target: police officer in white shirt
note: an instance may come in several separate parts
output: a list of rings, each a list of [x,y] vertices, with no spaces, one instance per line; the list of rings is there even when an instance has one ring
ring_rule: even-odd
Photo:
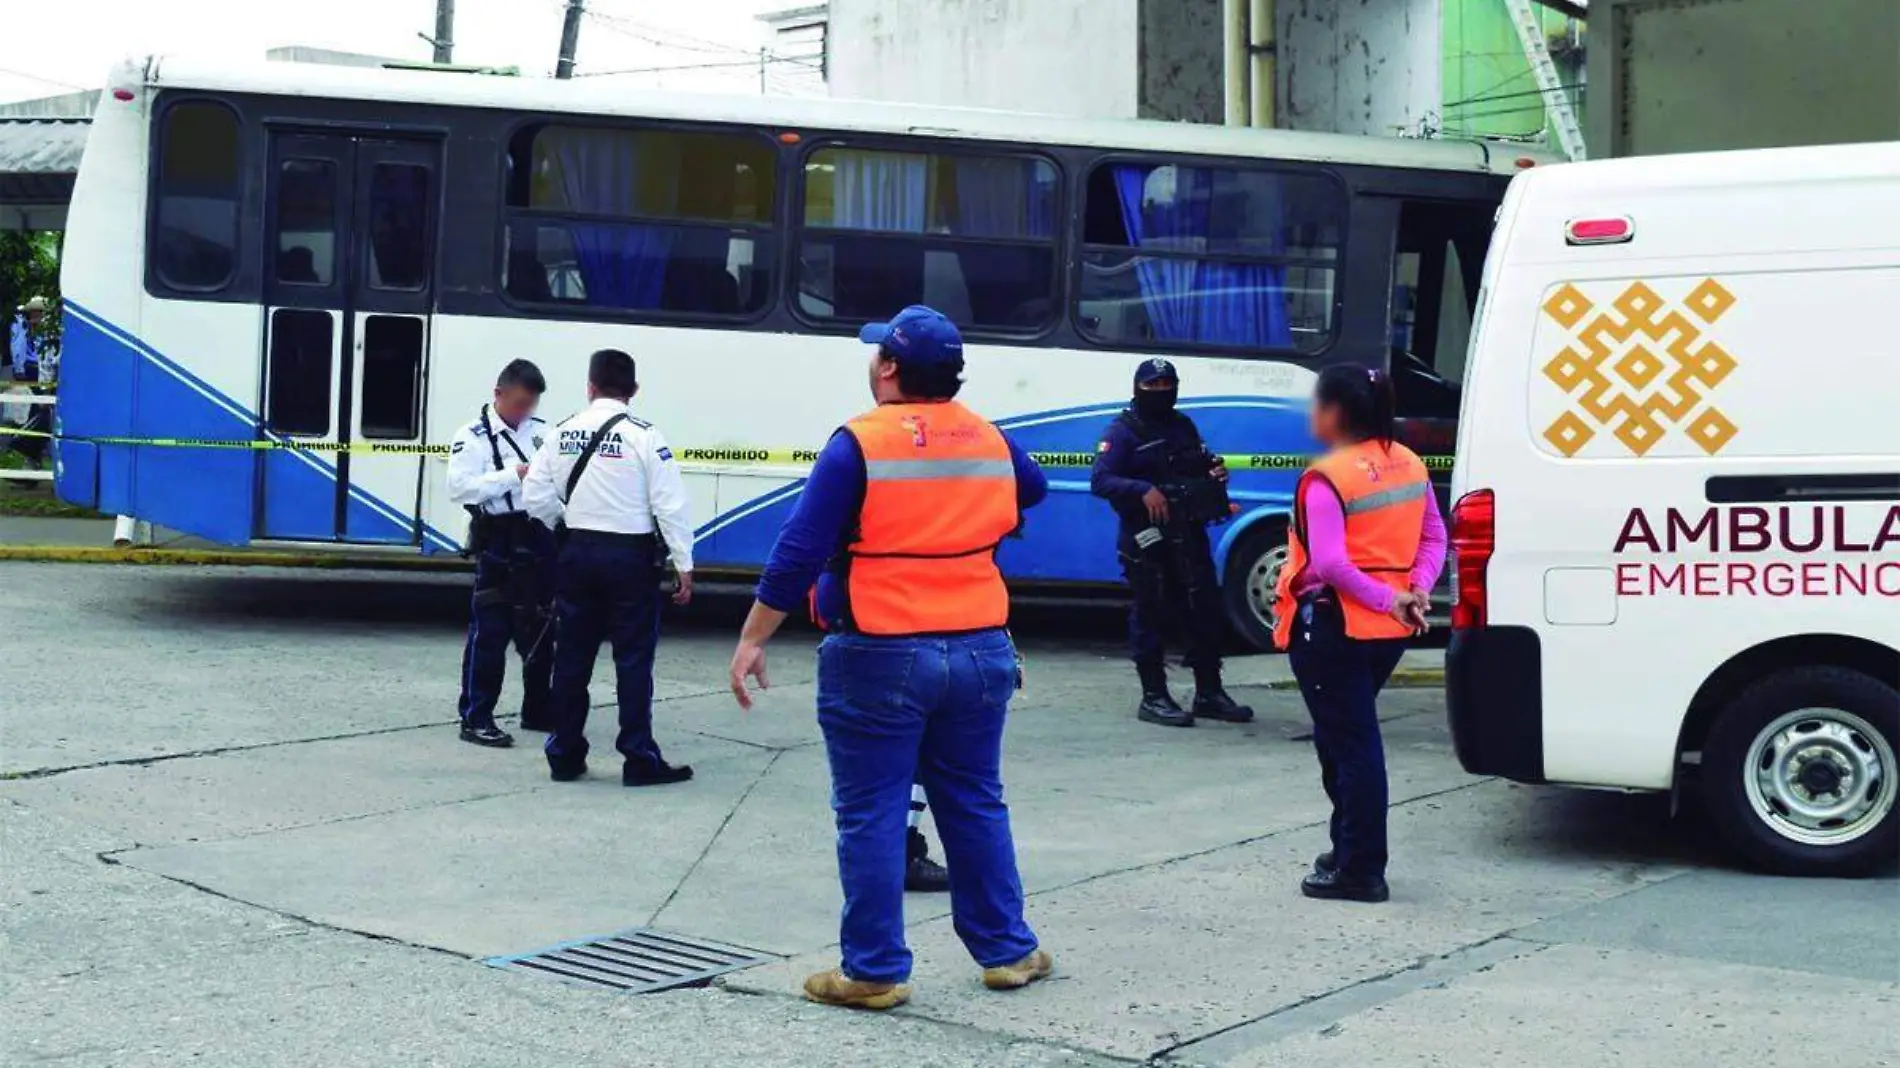
[[[692,777],[691,767],[667,765],[652,735],[652,678],[661,606],[662,542],[680,579],[672,600],[683,605],[691,600],[693,527],[681,471],[657,429],[630,414],[628,404],[637,389],[633,359],[620,350],[595,351],[589,363],[589,407],[564,422],[536,455],[522,486],[528,512],[550,527],[562,530],[556,585],[557,638],[552,687],[553,728],[544,747],[553,781],[573,781],[586,773],[588,684],[602,640],[613,643],[620,727],[615,746],[624,758],[623,783],[631,787],[684,782]]]
[[[498,727],[494,719],[511,641],[523,661],[522,729],[544,731],[550,729],[551,615],[554,539],[548,528],[532,520],[524,509],[522,483],[532,457],[546,438],[546,424],[533,414],[547,385],[535,364],[519,358],[504,367],[497,379],[492,402],[483,405],[475,421],[457,432],[450,449],[447,478],[450,498],[471,513],[466,549],[476,560],[476,575],[458,706],[462,741],[497,748],[513,745],[513,737]]]

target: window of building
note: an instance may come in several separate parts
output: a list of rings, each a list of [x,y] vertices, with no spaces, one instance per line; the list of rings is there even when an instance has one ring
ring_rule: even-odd
[[[169,288],[202,291],[218,290],[230,282],[236,270],[240,195],[240,127],[235,113],[219,103],[189,100],[166,109],[160,136],[155,231],[152,235],[152,260],[157,278]]]
[[[1324,347],[1332,336],[1337,267],[1345,231],[1344,191],[1329,178],[1316,174],[1112,161],[1096,166],[1089,176],[1084,212],[1084,245],[1077,317],[1083,333],[1102,343],[1168,348],[1217,347],[1311,353]]]
[[[761,311],[770,299],[774,257],[770,225],[775,185],[775,148],[768,139],[749,135],[544,125],[526,128],[514,137],[509,151],[503,287],[509,297],[531,304],[566,304],[628,311],[743,316]]]
[[[927,303],[968,328],[1029,334],[1047,326],[1056,317],[1057,170],[1047,161],[1033,157],[936,154],[826,147],[813,153],[806,164],[798,253],[799,310],[811,318],[859,322],[887,318],[908,304]]]

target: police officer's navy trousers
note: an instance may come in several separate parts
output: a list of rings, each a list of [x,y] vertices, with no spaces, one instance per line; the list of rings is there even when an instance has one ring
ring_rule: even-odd
[[[649,535],[620,535],[570,530],[559,555],[556,589],[556,647],[552,683],[553,728],[543,748],[550,757],[580,759],[589,752],[584,730],[590,703],[588,686],[602,641],[612,645],[619,719],[616,747],[631,767],[646,771],[656,770],[662,757],[652,733],[653,669],[658,636],[661,601],[653,538]]]
[[[520,552],[484,551],[477,556],[470,624],[464,650],[458,711],[463,724],[473,728],[492,727],[505,675],[510,644],[522,658],[524,698],[521,711],[525,720],[545,719],[549,713],[549,694],[554,642],[551,626],[522,608],[521,602],[545,596],[550,584],[547,572],[554,564],[553,534],[539,523],[523,520],[515,530],[527,541]],[[517,573],[523,567],[538,569],[532,576]]]
[[[1183,545],[1138,549],[1129,534],[1119,541],[1124,574],[1132,593],[1128,622],[1129,653],[1134,663],[1163,663],[1167,643],[1175,642],[1191,666],[1217,672],[1221,667],[1220,644],[1224,632],[1220,589],[1205,532],[1188,534]]]
[[[1405,638],[1357,639],[1347,636],[1338,603],[1330,592],[1320,598],[1301,601],[1289,641],[1288,657],[1314,726],[1314,744],[1321,767],[1323,789],[1332,802],[1331,835],[1336,869],[1347,875],[1369,879],[1383,877],[1387,862],[1388,780],[1375,699],[1397,665],[1407,644]]]
[[[829,636],[820,646],[816,704],[831,769],[839,868],[844,897],[841,929],[842,971],[853,980],[899,983],[909,978],[913,959],[904,939],[903,908],[908,803],[913,782],[924,785],[947,859],[954,929],[980,966],[1012,964],[1031,954],[1039,944],[1023,918],[1024,899],[1000,776],[1003,723],[1016,681],[1015,651],[1006,632],[991,630],[964,635],[879,638],[850,634]]]

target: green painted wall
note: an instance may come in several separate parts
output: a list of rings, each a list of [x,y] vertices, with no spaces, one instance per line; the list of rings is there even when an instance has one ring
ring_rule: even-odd
[[[1444,0],[1441,6],[1443,48],[1441,126],[1446,135],[1516,137],[1532,137],[1549,133],[1545,97],[1534,80],[1503,0]],[[1571,19],[1540,7],[1547,40],[1570,39]],[[1553,52],[1562,80],[1568,85],[1580,80],[1580,56],[1568,57]],[[1581,94],[1568,93],[1576,107]]]

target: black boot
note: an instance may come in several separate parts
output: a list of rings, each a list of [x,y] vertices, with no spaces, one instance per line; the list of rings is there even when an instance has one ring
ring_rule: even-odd
[[[513,736],[497,727],[493,723],[477,726],[463,725],[460,729],[460,740],[479,746],[493,748],[506,748],[512,746],[514,741]]]
[[[1226,722],[1243,723],[1253,722],[1255,712],[1249,707],[1238,703],[1224,690],[1218,668],[1211,670],[1196,670],[1196,690],[1191,712],[1197,717]]]
[[[1164,665],[1158,661],[1143,661],[1136,664],[1142,687],[1142,698],[1136,715],[1142,721],[1170,727],[1192,727],[1195,723],[1193,714],[1181,708],[1168,691]]]
[[[905,888],[906,892],[937,893],[949,892],[950,886],[948,870],[928,857],[928,844],[921,831],[916,828],[909,828],[907,835],[907,864],[905,876]]]

